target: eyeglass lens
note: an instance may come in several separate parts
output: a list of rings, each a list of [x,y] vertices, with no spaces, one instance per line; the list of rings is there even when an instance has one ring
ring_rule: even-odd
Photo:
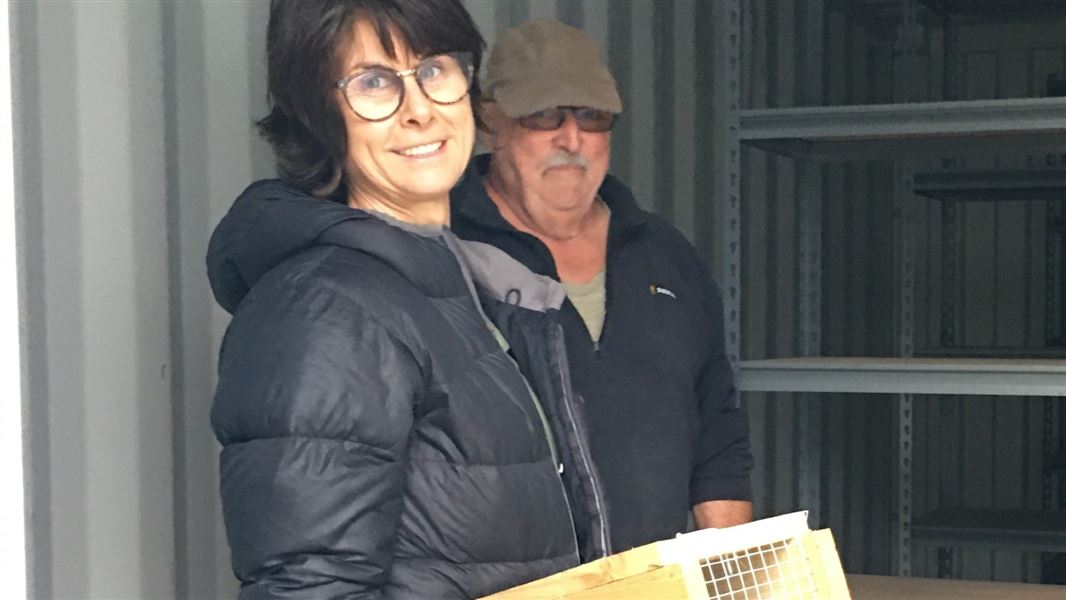
[[[425,59],[408,72],[399,72],[384,67],[368,69],[343,80],[340,84],[353,111],[362,118],[373,121],[386,119],[398,110],[403,100],[405,89],[402,77],[410,74],[414,76],[420,89],[432,101],[439,104],[451,104],[459,101],[468,93],[472,82],[471,60],[466,53],[435,55]]]
[[[562,126],[565,121],[567,114],[572,114],[580,130],[587,132],[605,132],[610,130],[613,126],[615,115],[606,111],[585,107],[554,107],[519,118],[519,123],[522,127],[533,130],[546,131],[555,130]]]

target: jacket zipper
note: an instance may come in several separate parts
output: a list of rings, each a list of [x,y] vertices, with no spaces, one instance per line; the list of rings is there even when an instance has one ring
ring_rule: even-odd
[[[589,474],[589,482],[594,502],[599,516],[600,532],[600,543],[605,555],[611,555],[611,548],[608,533],[608,524],[606,518],[606,513],[600,483],[594,475],[595,471],[588,450],[585,446],[581,433],[578,429],[571,397],[564,394],[562,401],[563,406],[566,411],[567,423],[574,435],[579,460],[584,464]],[[562,337],[560,325],[556,324],[549,330],[557,356],[565,356],[560,351],[560,346],[565,352],[565,344]],[[565,390],[570,388],[570,378],[561,361],[556,360],[556,368]]]
[[[580,549],[577,537],[573,513],[569,497],[562,479],[563,466],[559,458],[557,447],[553,438],[546,414],[539,398],[523,375],[524,381],[541,423],[543,432],[549,448],[558,484],[567,510],[568,523],[570,524],[571,537],[578,556],[580,556]],[[515,360],[509,356],[521,375],[521,370]]]

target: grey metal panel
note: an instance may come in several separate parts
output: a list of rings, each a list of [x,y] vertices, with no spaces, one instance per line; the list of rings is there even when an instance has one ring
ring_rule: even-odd
[[[957,359],[857,358],[798,358],[742,361],[738,379],[739,389],[746,391],[778,391],[844,393],[945,394],[1011,396],[1061,396],[1066,388],[1066,361],[1062,360]]]

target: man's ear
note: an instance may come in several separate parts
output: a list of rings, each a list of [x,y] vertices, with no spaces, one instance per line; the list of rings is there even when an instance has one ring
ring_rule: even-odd
[[[499,107],[492,101],[482,101],[479,110],[480,123],[477,132],[477,140],[478,144],[487,149],[492,149],[495,136],[495,132],[500,122],[501,114]]]

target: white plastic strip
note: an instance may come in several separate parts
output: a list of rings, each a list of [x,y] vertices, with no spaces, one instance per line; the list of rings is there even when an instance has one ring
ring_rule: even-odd
[[[718,529],[711,528],[678,535],[675,539],[659,542],[660,558],[662,565],[678,564],[694,560],[761,546],[796,537],[810,531],[807,522],[807,510],[772,517],[733,527]]]
[[[5,490],[0,496],[0,598],[26,598],[26,569],[21,399],[20,346],[14,188],[11,80],[11,63],[8,7],[5,3],[0,12],[0,485]]]

